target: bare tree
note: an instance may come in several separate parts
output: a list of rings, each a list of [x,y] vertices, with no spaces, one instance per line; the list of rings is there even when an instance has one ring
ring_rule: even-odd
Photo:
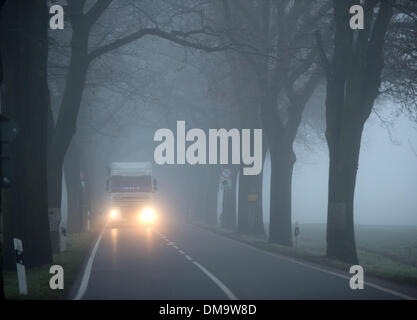
[[[398,6],[394,1],[395,14],[388,29],[384,53],[385,55],[385,66],[382,76],[381,94],[399,104],[400,108],[399,112],[408,114],[412,121],[417,121],[417,6],[416,2],[408,1],[398,1]]]
[[[118,34],[111,39],[107,33],[103,35],[101,43],[93,47],[90,46],[92,30],[96,27],[99,20],[111,6],[112,0],[96,1],[85,14],[86,0],[75,0],[68,3],[68,13],[72,28],[71,49],[71,54],[64,92],[55,124],[51,133],[52,137],[48,154],[48,190],[49,206],[58,211],[60,207],[62,167],[66,151],[76,130],[76,124],[89,67],[98,58],[110,52],[147,36],[154,36],[188,47],[208,52],[224,50],[229,48],[229,44],[223,44],[218,41],[219,35],[210,28],[204,25],[204,20],[198,15],[199,26],[190,30],[166,30],[161,28],[156,18],[151,18],[146,12],[146,8],[142,7],[135,2],[126,1],[126,6],[130,4],[130,12],[136,12],[132,6],[136,7],[140,24],[134,32],[124,31],[124,34]],[[214,44],[207,44],[207,40],[203,41],[205,36],[217,39]]]
[[[329,175],[328,215],[327,228],[327,256],[336,258],[348,263],[358,263],[355,243],[353,211],[355,184],[363,127],[371,112],[381,84],[381,76],[384,64],[384,46],[389,24],[393,14],[393,9],[389,1],[365,1],[365,30],[353,31],[349,25],[350,16],[349,9],[355,2],[350,0],[333,0],[334,20],[335,24],[334,49],[332,60],[328,60],[324,51],[319,33],[317,33],[317,41],[320,49],[322,62],[327,79],[326,118],[327,125],[326,136],[329,149],[330,164]]]
[[[293,149],[293,144],[299,128],[304,108],[319,82],[321,76],[315,65],[316,51],[311,40],[312,36],[311,31],[312,26],[319,26],[330,7],[328,1],[228,1],[223,1],[230,36],[235,41],[247,43],[247,48],[256,48],[249,51],[240,51],[247,64],[251,67],[253,76],[256,80],[256,87],[258,98],[247,115],[253,119],[259,107],[262,126],[268,141],[271,158],[271,196],[269,241],[285,245],[292,245],[291,220],[291,191],[293,167],[296,159]],[[242,214],[242,220],[247,221],[246,214]],[[242,194],[241,198],[247,198],[247,194]]]

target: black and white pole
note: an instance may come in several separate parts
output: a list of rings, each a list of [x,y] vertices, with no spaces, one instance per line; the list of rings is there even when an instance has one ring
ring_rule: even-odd
[[[19,293],[22,295],[26,295],[28,294],[27,285],[26,275],[23,256],[23,250],[22,241],[19,239],[15,238],[13,239],[14,243],[14,247],[16,256],[16,262],[18,279]]]

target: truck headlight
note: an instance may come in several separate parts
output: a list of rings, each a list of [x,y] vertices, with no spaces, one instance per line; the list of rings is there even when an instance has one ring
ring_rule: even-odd
[[[111,210],[110,214],[110,218],[112,219],[116,219],[119,215],[119,211],[115,209],[114,209],[112,210]]]
[[[153,208],[147,208],[143,209],[140,215],[140,221],[145,224],[151,224],[155,222],[156,218],[156,214]]]

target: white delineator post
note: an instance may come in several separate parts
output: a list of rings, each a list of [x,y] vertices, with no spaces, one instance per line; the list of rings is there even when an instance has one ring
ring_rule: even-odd
[[[22,241],[19,239],[15,238],[13,239],[14,243],[14,247],[16,256],[16,262],[18,279],[19,293],[22,295],[26,295],[28,294],[27,285],[26,275],[23,256],[23,250]]]
[[[91,226],[90,217],[90,211],[87,211],[87,231],[90,231]]]

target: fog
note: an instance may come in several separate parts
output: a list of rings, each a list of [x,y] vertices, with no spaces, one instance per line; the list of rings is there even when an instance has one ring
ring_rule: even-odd
[[[36,298],[173,300],[330,299],[414,299],[417,295],[417,13],[415,1],[388,1],[316,0],[49,0],[0,0],[0,98],[1,124],[0,273],[0,301],[4,296]],[[198,308],[162,305],[149,318],[174,315],[228,314],[235,307],[246,307],[244,315],[255,314],[256,305],[202,305]]]
[[[215,59],[206,54],[186,53],[177,46],[161,41],[151,40],[145,49],[134,49],[150,54],[147,60],[140,59],[140,63],[148,65],[148,69],[154,79],[143,88],[142,96],[137,92],[129,98],[124,97],[125,91],[108,93],[107,88],[94,88],[94,100],[84,105],[78,125],[87,131],[92,144],[91,155],[96,160],[94,186],[99,202],[104,201],[105,166],[114,161],[153,161],[153,153],[157,143],[153,141],[154,132],[161,128],[171,128],[175,134],[176,121],[185,120],[187,129],[198,127],[205,128],[221,128],[227,121],[222,115],[230,116],[223,109],[230,102],[213,100],[208,93],[210,84],[204,71],[198,64],[207,59]],[[370,225],[417,225],[417,196],[417,159],[410,146],[417,142],[416,124],[403,115],[395,115],[398,107],[391,102],[380,101],[376,108],[378,116],[373,112],[366,124],[363,135],[355,194],[355,223]],[[324,100],[322,91],[312,101],[309,108],[318,110],[316,117],[322,117],[313,138],[296,142],[295,147],[297,159],[294,170],[292,191],[293,222],[308,223],[325,223],[327,218],[328,152],[324,136]],[[205,165],[197,168],[186,165],[155,165],[155,171],[160,181],[161,202],[164,197],[171,199],[171,207],[183,211],[187,210],[187,192],[192,189],[194,173],[206,169]],[[269,184],[270,166],[268,153],[264,164],[262,205],[264,222],[269,222]],[[221,213],[223,194],[219,186],[217,213],[219,219]],[[121,69],[137,63],[136,59],[129,57]],[[125,82],[130,93],[136,87],[135,80]],[[203,115],[214,113],[218,120],[209,120]],[[103,122],[111,112],[111,122]],[[88,113],[92,122],[85,122]],[[105,124],[102,128],[93,123]],[[180,191],[177,184],[181,185]]]
[[[153,161],[153,153],[157,143],[153,141],[154,132],[161,128],[171,128],[175,134],[175,121],[186,120],[187,130],[195,127],[210,128],[221,128],[222,116],[217,116],[218,125],[205,123],[204,114],[217,113],[222,115],[222,108],[229,101],[213,101],[208,93],[210,83],[199,64],[206,59],[216,59],[200,53],[186,53],[179,47],[160,40],[151,40],[142,48],[129,49],[139,53],[140,60],[131,57],[123,58],[117,71],[123,74],[130,65],[147,65],[145,75],[150,73],[152,80],[137,92],[137,74],[129,81],[125,80],[126,89],[119,92],[99,87],[87,90],[86,97],[87,102],[83,105],[79,122],[80,131],[87,130],[92,149],[90,155],[98,162],[95,166],[94,192],[100,201],[104,201],[105,166],[114,161]],[[363,134],[355,196],[355,223],[373,225],[417,225],[417,159],[410,145],[417,142],[416,125],[403,115],[393,115],[399,107],[383,100],[377,108],[379,117],[372,113],[367,123]],[[293,220],[302,223],[325,223],[327,218],[328,152],[324,136],[325,125],[321,123],[308,147],[296,141],[295,146],[297,159],[294,170],[292,192]],[[155,166],[155,172],[159,179],[160,193],[171,199],[171,206],[186,210],[188,204],[180,197],[186,197],[193,178],[192,172],[198,172],[198,168],[184,168],[188,165]],[[269,184],[270,166],[269,152],[264,164],[262,201],[264,222],[269,222]],[[324,100],[322,91],[313,106],[324,121]],[[217,212],[219,218],[222,210],[223,189],[219,188]],[[182,193],[177,188],[176,181],[181,185]],[[135,92],[130,96],[126,96],[126,92]],[[388,125],[383,119],[390,119]],[[111,58],[108,63],[115,60]]]
[[[359,164],[356,190],[355,195],[355,224],[382,225],[417,225],[417,159],[409,144],[415,142],[417,137],[416,125],[404,117],[400,117],[391,128],[391,139],[386,127],[382,126],[378,117],[372,115],[365,127]],[[293,207],[294,221],[313,223],[326,223],[328,178],[328,157],[326,146],[322,146],[315,152],[307,152],[303,150],[298,152],[300,158],[295,167],[293,186]]]

